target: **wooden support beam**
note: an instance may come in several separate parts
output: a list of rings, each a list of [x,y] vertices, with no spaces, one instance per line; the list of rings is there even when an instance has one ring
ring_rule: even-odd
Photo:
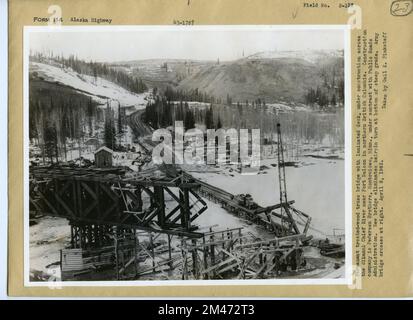
[[[295,201],[293,200],[291,201],[286,202],[288,203],[281,203],[270,206],[265,207],[254,210],[255,213],[257,214],[266,212],[270,212],[271,211],[285,206],[286,205],[291,205],[295,203]]]
[[[225,260],[220,262],[220,263],[213,265],[209,268],[200,272],[203,274],[208,273],[218,269],[221,267],[226,265],[237,260],[233,257],[230,257]]]
[[[190,221],[189,202],[189,194],[188,189],[180,189],[179,196],[181,204],[182,202],[181,211],[181,224],[184,229],[189,229],[190,227]],[[173,223],[176,221],[172,221]]]
[[[159,226],[163,228],[165,224],[166,221],[165,216],[165,206],[164,191],[163,187],[159,186],[155,186],[157,187],[154,187],[154,192],[156,200],[159,206],[157,212],[157,221]]]

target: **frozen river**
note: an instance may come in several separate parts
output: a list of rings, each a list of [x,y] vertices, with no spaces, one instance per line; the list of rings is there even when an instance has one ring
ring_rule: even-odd
[[[315,228],[309,231],[316,237],[333,234],[333,228],[344,229],[345,224],[344,191],[344,160],[337,160],[302,158],[304,165],[299,167],[286,167],[286,173],[288,200],[295,200],[294,207],[306,213],[312,217],[311,227]],[[191,173],[196,177],[233,194],[249,193],[260,206],[267,206],[279,203],[278,168],[270,166],[277,161],[271,158],[260,163],[268,168],[255,175],[242,175],[228,167],[220,172]],[[315,231],[319,229],[322,233]]]

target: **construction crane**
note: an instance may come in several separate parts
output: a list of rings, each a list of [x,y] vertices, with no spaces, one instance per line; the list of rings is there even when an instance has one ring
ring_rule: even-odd
[[[288,202],[287,191],[286,176],[285,171],[284,150],[281,132],[281,127],[280,123],[277,123],[277,151],[278,167],[279,189],[281,209],[281,223],[283,227],[287,234],[299,234],[301,233],[306,234],[308,230],[310,224],[311,218],[306,214],[296,209]],[[297,214],[301,219],[305,225],[303,231],[301,232],[298,227],[296,221],[291,213]]]

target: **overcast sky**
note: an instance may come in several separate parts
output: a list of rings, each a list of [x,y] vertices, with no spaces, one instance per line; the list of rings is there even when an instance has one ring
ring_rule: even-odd
[[[73,54],[82,59],[105,62],[152,59],[177,59],[214,60],[218,58],[222,61],[240,59],[244,51],[245,56],[264,51],[281,51],[290,50],[294,51],[307,50],[332,50],[344,48],[344,31],[336,29],[300,30],[277,30],[269,28],[231,29],[221,29],[201,30],[188,27],[176,29],[157,28],[142,30],[111,30],[104,28],[93,31],[81,31],[63,28],[58,31],[30,31],[30,49],[34,51],[47,52],[51,50],[56,54],[62,54],[66,56]]]

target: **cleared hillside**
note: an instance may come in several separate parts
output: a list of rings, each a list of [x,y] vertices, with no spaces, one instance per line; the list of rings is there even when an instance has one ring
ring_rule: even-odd
[[[233,62],[210,65],[182,80],[178,85],[178,89],[187,90],[197,88],[201,91],[224,99],[228,93],[234,101],[264,99],[268,102],[287,101],[304,102],[304,97],[309,89],[324,88],[332,94],[337,88],[338,81],[343,78],[343,58],[330,58],[316,63],[312,63],[302,59],[286,58],[267,59],[258,57],[238,60]]]
[[[146,102],[145,100],[146,94],[136,94],[112,82],[99,77],[94,77],[87,75],[78,73],[69,68],[64,68],[54,65],[43,63],[31,62],[29,68],[31,80],[46,81],[46,82],[59,84],[67,87],[92,97],[98,104],[106,104],[109,99],[120,103],[122,107],[127,106],[133,106],[137,108],[144,108]]]

